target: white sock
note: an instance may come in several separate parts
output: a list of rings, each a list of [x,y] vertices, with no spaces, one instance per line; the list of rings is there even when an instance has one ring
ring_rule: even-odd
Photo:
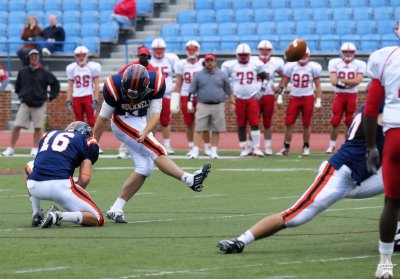
[[[192,142],[188,142],[188,145],[189,149],[192,149],[194,145],[194,143]]]
[[[40,204],[40,200],[32,196],[30,196],[30,199],[32,207],[33,214],[38,213],[42,212],[41,211]]]
[[[193,185],[194,179],[193,175],[186,172],[185,171],[181,178],[181,181],[185,183],[189,187]]]
[[[169,148],[170,146],[170,139],[168,138],[169,139],[164,139],[163,142],[164,147]]]
[[[386,242],[379,241],[380,262],[380,264],[391,263],[391,257],[393,253],[394,243],[395,242],[388,243],[384,243]]]
[[[265,148],[271,147],[272,142],[271,139],[266,139],[265,141],[264,139],[264,144]]]
[[[204,150],[210,150],[211,144],[209,143],[205,143],[204,146]]]
[[[255,239],[253,235],[250,230],[247,230],[247,231],[238,237],[237,239],[241,241],[246,245],[254,241],[255,241]]]
[[[242,149],[246,148],[247,144],[247,142],[245,141],[241,142],[240,143],[240,148]]]
[[[260,145],[260,130],[253,130],[250,132],[252,140],[252,144],[253,148],[258,149],[259,149]]]
[[[211,152],[213,153],[217,153],[217,146],[211,146]]]
[[[125,200],[119,197],[118,197],[114,203],[111,209],[113,211],[122,211],[124,206],[125,206],[126,202]]]
[[[82,212],[78,211],[79,212],[62,212],[62,220],[66,222],[74,222],[81,225],[83,218]]]
[[[336,145],[336,140],[330,140],[329,143],[330,148],[331,147],[335,147]]]

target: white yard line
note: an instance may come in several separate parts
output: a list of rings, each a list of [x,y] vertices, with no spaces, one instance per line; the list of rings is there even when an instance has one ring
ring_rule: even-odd
[[[23,197],[27,197],[30,195],[25,194],[23,195],[18,195],[4,196],[0,196],[0,198],[14,198]]]
[[[378,251],[377,254],[373,255],[368,255],[352,257],[343,257],[327,259],[320,259],[304,261],[300,261],[288,262],[278,263],[278,265],[291,265],[296,264],[315,263],[334,262],[340,261],[357,260],[369,258],[375,258],[379,257]],[[393,254],[393,256],[397,256],[399,254]]]
[[[42,272],[53,271],[69,269],[69,267],[50,267],[46,268],[39,268],[35,269],[19,270],[14,272],[14,274],[22,274],[31,273]]]
[[[217,197],[228,196],[228,194],[212,194],[208,195],[199,195],[193,197],[195,198],[202,198]]]
[[[11,191],[13,190],[11,189],[0,189],[0,192]]]

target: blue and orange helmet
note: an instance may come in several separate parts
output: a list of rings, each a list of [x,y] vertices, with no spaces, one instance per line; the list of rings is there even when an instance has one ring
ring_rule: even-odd
[[[136,102],[140,102],[147,93],[152,92],[149,88],[150,82],[150,77],[148,72],[146,68],[139,64],[135,64],[130,66],[126,69],[122,75],[121,86],[121,90],[124,95],[130,99]]]
[[[65,129],[65,131],[70,132],[78,133],[84,135],[92,137],[93,135],[93,133],[91,127],[86,123],[82,121],[75,121],[68,124],[68,125]]]

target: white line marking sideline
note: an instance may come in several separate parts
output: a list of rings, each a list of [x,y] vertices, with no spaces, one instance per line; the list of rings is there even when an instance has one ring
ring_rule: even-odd
[[[48,268],[40,268],[36,269],[20,270],[14,272],[14,274],[21,274],[27,273],[44,272],[51,271],[62,270],[69,269],[69,267],[50,267]]]

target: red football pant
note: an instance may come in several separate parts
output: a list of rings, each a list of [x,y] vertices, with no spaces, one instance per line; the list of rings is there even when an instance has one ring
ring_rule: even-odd
[[[334,127],[338,127],[340,124],[341,119],[343,114],[345,113],[345,125],[349,128],[353,120],[354,114],[357,108],[357,94],[355,93],[336,93],[336,95],[334,101],[332,105],[332,112],[331,125]]]
[[[400,143],[400,128],[396,128],[394,129],[390,129],[386,132],[383,152],[382,165],[382,172],[384,187],[385,196],[396,199],[400,199]]]
[[[310,125],[314,107],[314,95],[309,95],[311,96],[301,96],[299,97],[295,96],[291,96],[289,102],[289,103],[286,114],[285,125],[288,126],[292,126],[295,122],[297,118],[299,113],[302,112],[302,118],[303,126],[307,127]]]
[[[168,98],[163,98],[162,101],[162,109],[160,115],[160,123],[162,127],[166,127],[169,126],[171,118],[170,99]]]
[[[190,126],[194,124],[195,120],[195,113],[197,102],[197,97],[194,98],[193,101],[194,112],[188,112],[187,106],[188,100],[188,96],[181,96],[181,108],[184,120],[185,125]]]
[[[255,98],[245,99],[238,99],[237,97],[235,104],[236,108],[237,124],[239,128],[243,128],[246,127],[246,123],[249,122],[250,127],[254,127],[259,125],[260,107],[259,102]]]
[[[85,121],[84,118],[84,114],[86,114],[87,121],[86,121],[92,128],[94,125],[96,120],[95,116],[95,112],[92,107],[92,97],[93,96],[89,95],[88,96],[80,97],[73,97],[73,110],[77,121]]]
[[[263,117],[263,122],[264,128],[270,129],[272,122],[272,118],[274,110],[275,100],[275,96],[273,95],[265,95],[260,99],[259,104],[260,102],[260,112]]]

